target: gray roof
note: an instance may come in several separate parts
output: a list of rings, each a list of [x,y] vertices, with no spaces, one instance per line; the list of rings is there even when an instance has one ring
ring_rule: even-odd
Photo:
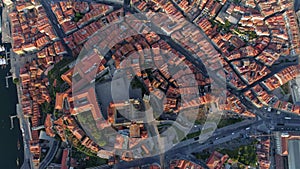
[[[300,162],[299,164],[300,156],[300,140],[289,140],[288,143],[288,153],[289,151],[288,157],[288,161],[289,169],[300,169]]]

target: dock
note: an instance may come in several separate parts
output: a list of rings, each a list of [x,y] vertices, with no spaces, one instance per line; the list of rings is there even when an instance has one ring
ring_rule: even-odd
[[[6,63],[8,66],[8,61],[11,59],[9,58],[10,52],[6,50],[6,47],[5,50],[5,57]]]
[[[4,46],[5,54],[5,58],[0,58],[0,66],[5,66],[9,64],[10,59],[9,55],[10,57],[10,51],[7,51],[5,47]],[[9,75],[7,74],[6,78],[5,76],[6,82],[6,88],[10,88],[9,87],[8,79],[13,77],[11,76],[13,75]]]
[[[14,127],[13,119],[19,116],[15,115],[14,116],[10,116],[11,123],[11,127],[10,129],[11,131]]]
[[[10,88],[9,87],[8,79],[13,77],[12,76],[12,75],[8,76],[5,77],[6,81],[6,88]]]

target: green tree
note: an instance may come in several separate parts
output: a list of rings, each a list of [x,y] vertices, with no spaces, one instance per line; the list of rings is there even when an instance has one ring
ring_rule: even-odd
[[[13,81],[14,84],[19,84],[19,78],[14,78]]]

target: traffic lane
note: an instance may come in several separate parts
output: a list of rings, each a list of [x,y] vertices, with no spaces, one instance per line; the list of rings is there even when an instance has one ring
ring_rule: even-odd
[[[244,130],[239,130],[241,131],[235,131],[237,132],[223,134],[210,138],[207,142],[203,144],[195,142],[196,143],[191,145],[193,146],[188,147],[186,151],[185,149],[185,153],[189,154],[192,153],[199,152],[204,150],[224,143],[229,142],[235,139],[241,138],[241,139],[246,137],[242,137],[248,132]],[[179,150],[182,151],[184,150]]]
[[[55,154],[58,147],[58,143],[60,142],[54,141],[52,142],[52,146],[49,147],[51,147],[50,152],[47,153],[46,158],[41,162],[43,163],[41,163],[39,168],[42,169],[46,168],[52,160]]]
[[[193,138],[183,141],[175,145],[174,146],[172,149],[176,149],[181,147],[185,147],[193,143],[198,142],[201,144],[203,144],[206,142],[214,141],[217,138],[221,138],[232,135],[232,133],[239,133],[237,132],[243,131],[244,133],[248,133],[252,131],[256,131],[257,126],[258,126],[264,123],[262,122],[264,121],[260,120],[255,122],[248,121],[245,123],[240,122],[240,123],[230,126],[224,130],[223,128],[215,130],[214,132],[211,132],[204,134],[201,133]]]
[[[274,120],[275,123],[277,123],[277,125],[288,126],[296,126],[300,127],[300,120],[298,119],[290,119],[288,120],[283,118],[281,119]]]
[[[238,126],[235,125],[235,124],[216,130],[214,135],[230,133],[234,132],[238,130],[247,129],[245,128],[251,127],[252,129],[256,129],[259,125],[263,124],[264,121],[262,120],[258,120],[256,121],[252,121],[242,122],[238,123]]]
[[[217,124],[215,123],[209,122],[205,123],[205,125],[196,124],[191,127],[192,128],[182,126],[178,123],[175,122],[171,120],[163,120],[165,121],[161,121],[160,124],[168,124],[175,125],[175,126],[180,128],[183,131],[190,130],[189,133],[192,133],[211,128],[215,128]],[[222,131],[229,130],[238,129],[251,126],[252,125],[257,125],[262,124],[263,121],[255,119],[251,119],[253,120],[245,120],[241,122],[237,123],[215,130],[215,134],[217,132],[221,133]]]
[[[193,152],[201,151],[205,149],[207,149],[211,147],[216,146],[216,144],[221,144],[230,141],[230,140],[240,138],[242,133],[243,134],[247,132],[244,128],[234,132],[233,134],[229,132],[223,133],[219,135],[214,136],[208,139],[208,142],[204,143],[200,143],[196,140],[187,142],[184,143],[186,144],[179,147],[177,146],[179,145],[174,146],[171,150],[168,150],[165,154],[167,158],[165,159],[173,159],[178,153],[183,155],[185,154],[189,154]],[[149,157],[128,162],[121,162],[115,165],[114,168],[127,167],[132,167],[139,166],[143,164],[151,164],[155,162],[159,162],[159,156],[152,156],[154,157]],[[217,137],[220,137],[220,141],[219,139],[216,143],[214,143]],[[189,139],[192,140],[194,139]]]
[[[298,126],[275,126],[273,130],[274,131],[291,131],[300,133],[300,127]]]
[[[215,145],[214,143],[216,140],[218,144],[224,143],[236,138],[240,137],[244,137],[245,135],[246,134],[252,131],[255,131],[255,128],[252,128],[248,130],[245,129],[247,128],[241,128],[243,129],[235,130],[233,131],[235,132],[230,131],[224,132],[223,133],[214,135],[206,140],[205,142],[199,142],[199,140],[197,139],[190,139],[186,141],[184,141],[174,146],[169,152],[173,153],[180,152],[182,153],[188,151],[193,151],[197,148],[206,149],[208,145]],[[188,150],[189,149],[191,150]]]

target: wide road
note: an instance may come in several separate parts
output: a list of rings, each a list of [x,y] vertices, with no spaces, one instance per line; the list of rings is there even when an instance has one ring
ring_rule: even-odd
[[[46,156],[42,162],[40,164],[39,169],[45,169],[50,163],[53,159],[59,147],[60,146],[59,141],[53,140],[52,142],[51,140],[50,147],[50,148]]]
[[[232,140],[238,138],[247,133],[250,132],[256,131],[257,126],[258,126],[264,123],[261,119],[250,124],[246,121],[245,125],[238,124],[234,124],[232,125],[225,131],[221,129],[216,130],[216,131],[206,142],[202,143],[201,143],[193,138],[190,139],[182,142],[173,147],[173,148],[165,153],[166,158],[165,159],[165,168],[167,167],[166,164],[168,164],[172,159],[177,158],[181,158],[177,156],[180,155],[183,157],[190,154],[194,152],[196,152],[219,145]],[[133,160],[135,161],[125,162],[121,162],[115,165],[114,166],[115,169],[127,168],[144,165],[147,164],[151,164],[155,162],[159,163],[160,160],[160,156],[156,156],[139,159]],[[249,127],[252,129],[248,130],[245,129]]]

